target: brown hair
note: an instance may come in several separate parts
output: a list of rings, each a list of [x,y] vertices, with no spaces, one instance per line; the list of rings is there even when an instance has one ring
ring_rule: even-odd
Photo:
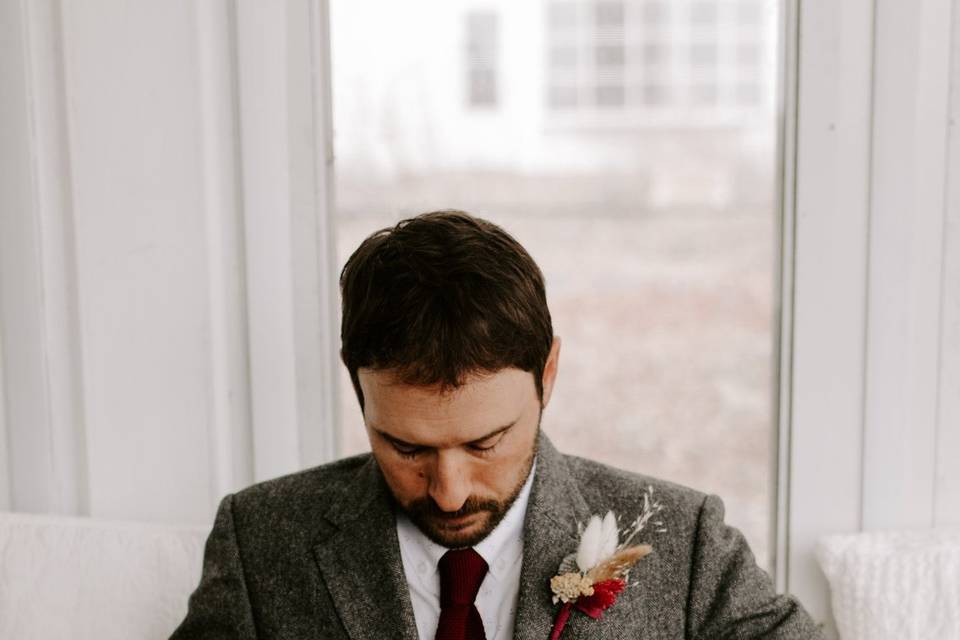
[[[348,259],[339,277],[342,297],[341,352],[362,409],[364,401],[357,374],[358,368],[393,369],[401,383],[428,386],[439,384],[442,391],[460,387],[471,374],[492,373],[511,366],[532,373],[542,402],[542,375],[554,339],[542,273],[527,251],[499,226],[461,211],[447,210],[422,214],[371,234]]]

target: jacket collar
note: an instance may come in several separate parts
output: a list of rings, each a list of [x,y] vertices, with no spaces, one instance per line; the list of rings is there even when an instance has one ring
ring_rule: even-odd
[[[351,638],[389,637],[399,640],[417,640],[415,620],[400,556],[392,498],[375,459],[371,455],[330,504],[314,543],[314,556],[342,622]],[[548,638],[557,608],[551,601],[548,581],[556,572],[564,556],[575,550],[578,539],[578,523],[589,519],[589,509],[570,474],[565,460],[542,432],[538,439],[537,466],[524,523],[524,546],[514,638]]]

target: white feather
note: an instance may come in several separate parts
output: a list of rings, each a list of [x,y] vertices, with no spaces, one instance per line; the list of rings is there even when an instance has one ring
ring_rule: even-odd
[[[599,561],[602,548],[602,523],[599,516],[593,515],[583,532],[580,541],[577,552],[577,564],[582,572],[586,572],[595,566]]]
[[[602,522],[601,533],[602,542],[600,555],[598,563],[610,557],[616,552],[619,540],[616,517],[612,511],[608,511]]]

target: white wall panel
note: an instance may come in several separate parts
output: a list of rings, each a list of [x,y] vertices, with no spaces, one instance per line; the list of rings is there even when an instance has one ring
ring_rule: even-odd
[[[839,3],[816,2],[790,3],[800,8],[794,230],[794,284],[789,302],[793,309],[792,384],[786,523],[788,586],[827,627],[832,638],[827,586],[810,553],[817,539],[826,534],[882,528],[913,528],[958,521],[960,483],[955,460],[960,458],[960,343],[957,206],[960,177],[956,163],[957,61],[953,70],[953,102],[948,95],[951,46],[957,60],[957,2],[934,0],[907,3],[890,0],[864,0]]]
[[[240,178],[241,161],[238,118],[235,19],[233,3],[228,0],[213,0],[196,4],[200,91],[202,164],[208,271],[207,292],[210,323],[207,328],[209,392],[210,502],[214,504],[225,494],[253,482],[253,460],[250,401],[246,280],[243,205]]]
[[[790,437],[787,584],[817,619],[830,622],[830,606],[827,585],[812,556],[817,539],[826,531],[857,531],[860,525],[862,390],[864,351],[870,140],[872,32],[872,1],[856,0],[839,3],[799,2],[799,63],[794,220],[794,287],[792,291],[793,325],[792,351],[793,357]]]
[[[239,4],[237,15],[237,35],[239,47],[240,133],[243,144],[242,168],[248,267],[250,343],[255,478],[262,479],[273,476],[298,464],[300,443],[297,428],[296,348],[293,337],[293,265],[289,255],[293,232],[291,221],[288,113],[285,40],[287,25],[284,7],[275,3],[252,3]]]
[[[0,511],[12,511],[12,494],[10,486],[10,461],[7,443],[8,434],[6,414],[5,386],[4,379],[3,342],[0,338]]]
[[[300,418],[298,424],[302,442],[300,466],[307,467],[333,460],[338,451],[340,360],[338,273],[333,228],[333,138],[331,106],[329,8],[326,0],[302,0],[289,3],[288,74],[291,90],[291,111],[292,165],[295,169],[291,187],[295,221],[292,251],[295,279],[296,305],[294,330],[298,347],[298,402]]]
[[[248,281],[255,479],[261,479],[330,459],[336,449],[333,439],[336,407],[337,358],[332,249],[326,218],[328,207],[329,110],[324,78],[328,76],[324,30],[325,3],[302,1],[283,3],[242,3],[238,6],[237,35],[239,48],[240,134],[243,146],[243,180]]]
[[[101,0],[94,5],[65,3],[63,18],[66,58],[66,88],[74,185],[74,217],[86,401],[91,515],[156,520],[205,521],[208,517],[208,419],[207,338],[208,312],[205,287],[207,270],[197,78],[198,59],[193,3],[181,0],[161,3]]]
[[[0,170],[0,351],[2,355],[4,448],[0,448],[0,505],[15,509],[149,520],[208,522],[221,495],[247,484],[329,459],[335,450],[336,289],[327,219],[331,162],[326,3],[319,0],[267,3],[94,0],[85,4],[40,1],[2,4],[2,83]]]
[[[952,39],[951,88],[948,119],[949,142],[943,237],[943,273],[941,283],[942,306],[940,323],[941,333],[939,354],[940,358],[939,402],[936,471],[936,498],[934,506],[934,520],[937,525],[960,525],[960,449],[960,4],[954,1]]]
[[[865,530],[933,526],[933,515],[941,313],[942,238],[946,179],[946,154],[950,48],[951,0],[918,0],[909,4],[893,0],[877,1],[874,92],[867,357],[864,433],[864,481],[863,526]]]
[[[0,349],[5,359],[5,414],[10,452],[6,468],[11,487],[17,494],[10,499],[14,507],[26,510],[42,510],[54,504],[50,474],[31,474],[31,468],[50,468],[51,464],[47,444],[48,421],[44,389],[41,303],[38,241],[34,224],[33,178],[31,153],[28,70],[25,35],[25,18],[18,3],[0,3],[0,43],[3,47],[0,63],[2,99],[0,103],[0,136],[3,152],[0,156],[0,262],[0,314]]]
[[[7,427],[11,507],[27,511],[52,511],[75,514],[87,512],[87,490],[83,405],[81,397],[70,185],[70,166],[66,156],[66,127],[62,88],[62,58],[58,4],[45,0],[3,6],[3,67],[0,72],[6,92],[0,119],[5,127],[0,186],[3,216],[0,222],[0,309],[0,333],[6,365]]]

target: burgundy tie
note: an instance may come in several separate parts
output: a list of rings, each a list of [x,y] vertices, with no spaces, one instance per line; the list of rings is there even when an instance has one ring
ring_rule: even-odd
[[[474,601],[488,569],[486,561],[472,548],[458,550],[448,550],[439,561],[441,588],[440,601],[441,611],[435,640],[485,640],[483,623]]]

